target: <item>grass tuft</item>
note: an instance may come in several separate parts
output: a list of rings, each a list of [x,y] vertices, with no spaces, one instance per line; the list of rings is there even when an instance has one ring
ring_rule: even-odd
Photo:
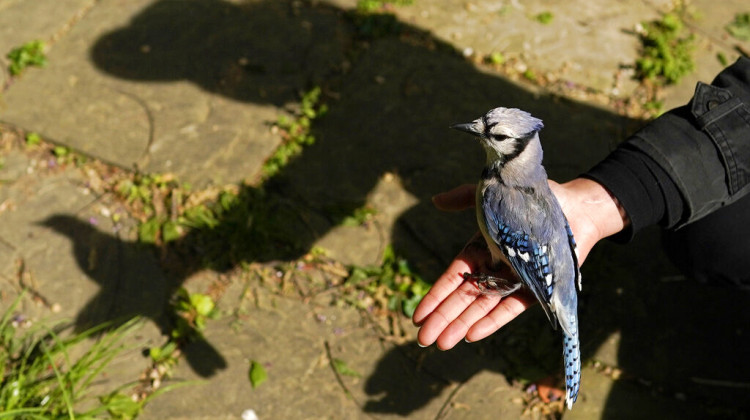
[[[27,419],[51,419],[64,418],[77,419],[110,418],[134,418],[142,409],[147,400],[135,401],[118,390],[103,396],[90,396],[90,387],[95,380],[100,380],[106,367],[124,348],[122,342],[139,322],[136,317],[109,331],[113,323],[106,323],[67,337],[60,335],[65,328],[58,326],[51,328],[41,324],[24,330],[22,324],[16,322],[17,316],[15,312],[24,294],[21,294],[4,313],[0,323],[0,364],[3,374],[0,384],[0,418]],[[88,338],[99,337],[94,343],[77,358],[71,358],[73,351],[89,345]],[[117,407],[126,399],[132,402],[127,410]]]

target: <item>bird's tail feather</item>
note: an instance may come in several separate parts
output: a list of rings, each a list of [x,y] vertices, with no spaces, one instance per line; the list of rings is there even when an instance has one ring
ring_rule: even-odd
[[[563,334],[563,357],[565,368],[566,398],[565,402],[568,409],[571,409],[573,404],[577,399],[580,387],[581,373],[581,360],[580,345],[577,330],[573,335]]]

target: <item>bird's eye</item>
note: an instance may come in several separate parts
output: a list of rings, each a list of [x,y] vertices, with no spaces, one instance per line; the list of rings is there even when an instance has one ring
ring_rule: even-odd
[[[501,142],[508,139],[509,137],[509,136],[494,134],[490,134],[489,137],[492,140],[497,142]]]

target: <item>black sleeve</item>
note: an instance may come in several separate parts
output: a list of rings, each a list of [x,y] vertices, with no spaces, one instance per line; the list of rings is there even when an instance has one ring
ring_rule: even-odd
[[[688,104],[668,112],[651,122],[625,141],[603,161],[583,175],[600,183],[617,197],[631,221],[630,229],[618,235],[618,239],[627,240],[643,227],[658,223],[665,227],[675,229],[695,221],[726,205],[731,204],[750,191],[750,59],[743,57],[719,74],[711,85],[698,83],[694,96]]]

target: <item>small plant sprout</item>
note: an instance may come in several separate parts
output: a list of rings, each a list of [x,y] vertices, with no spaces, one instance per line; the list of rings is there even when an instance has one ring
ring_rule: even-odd
[[[279,172],[295,157],[301,153],[304,147],[314,144],[315,138],[310,131],[312,122],[326,114],[328,110],[327,106],[320,101],[321,91],[320,87],[315,87],[302,96],[299,114],[294,119],[284,116],[280,117],[276,125],[280,129],[283,140],[271,157],[267,159],[262,168],[263,178],[270,178]]]
[[[680,18],[675,14],[669,13],[664,15],[662,19],[651,22],[643,23],[643,28],[640,32],[640,37],[643,44],[641,58],[636,60],[637,77],[642,80],[649,79],[661,84],[671,84],[675,83],[694,70],[694,64],[692,56],[694,38],[692,34],[685,34],[684,26]]]
[[[41,138],[39,134],[34,132],[30,132],[26,134],[25,138],[25,142],[28,147],[33,147],[39,145],[41,142]]]
[[[737,39],[743,41],[750,41],[750,12],[745,13],[740,13],[735,15],[734,21],[729,24],[725,27],[728,33]]]
[[[45,46],[44,42],[39,40],[35,40],[26,43],[19,47],[12,49],[6,56],[10,62],[8,68],[8,69],[12,76],[18,76],[29,66],[43,67],[47,65],[47,59],[44,52]]]
[[[535,20],[540,23],[546,25],[551,23],[554,18],[553,12],[545,11],[540,13],[535,16]]]

